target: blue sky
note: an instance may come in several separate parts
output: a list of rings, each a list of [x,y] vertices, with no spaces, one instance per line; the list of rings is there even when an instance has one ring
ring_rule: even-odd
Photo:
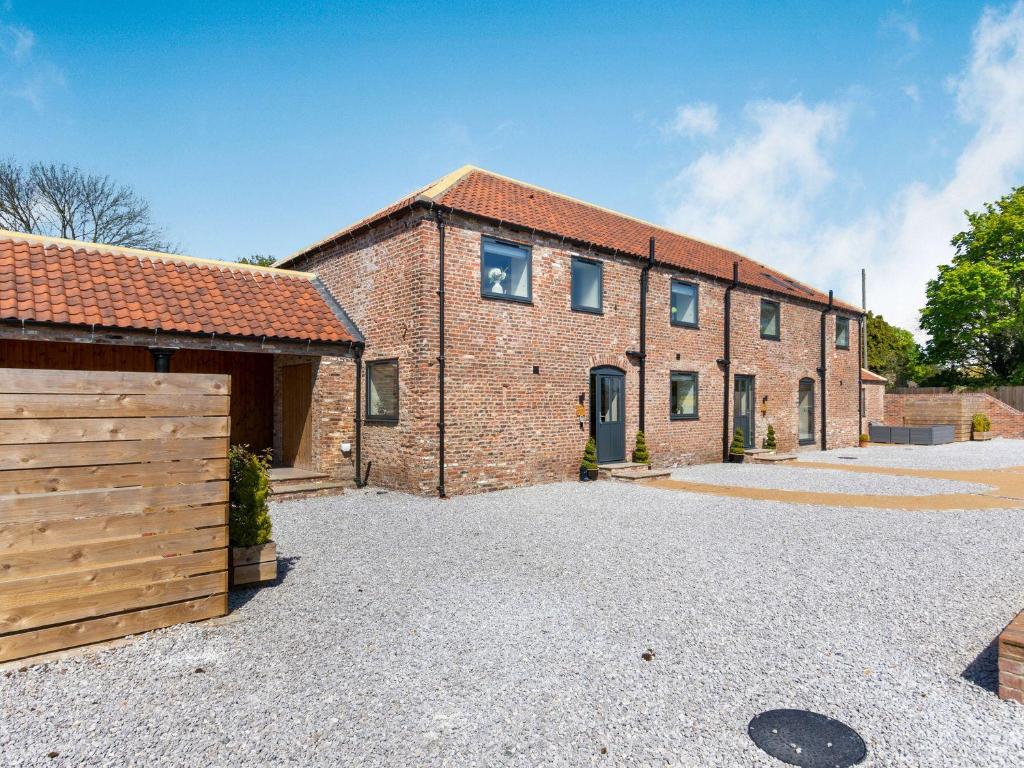
[[[75,163],[131,184],[151,202],[155,217],[186,254],[231,259],[257,252],[283,256],[465,163],[477,165],[717,241],[858,301],[860,267],[869,268],[870,305],[910,328],[935,265],[951,257],[948,240],[962,225],[962,208],[974,208],[1024,182],[1024,11],[1016,4],[899,2],[817,3],[813,2],[536,5],[258,2],[96,3],[0,0],[0,156]]]

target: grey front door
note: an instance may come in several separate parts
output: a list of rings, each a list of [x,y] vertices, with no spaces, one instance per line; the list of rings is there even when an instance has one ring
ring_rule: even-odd
[[[591,370],[591,411],[593,432],[597,446],[597,458],[599,463],[621,462],[625,460],[624,375],[622,371],[612,367],[602,367]]]
[[[734,429],[739,428],[743,430],[745,448],[754,448],[754,376],[736,375],[734,379]]]

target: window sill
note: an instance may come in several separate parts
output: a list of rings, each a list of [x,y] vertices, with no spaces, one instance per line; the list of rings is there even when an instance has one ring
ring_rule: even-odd
[[[398,425],[399,419],[395,418],[395,419],[375,417],[366,417],[363,421],[364,424],[372,425],[393,426]]]
[[[817,445],[817,441],[816,437],[811,439],[802,439],[797,442],[801,446]]]
[[[776,341],[781,341],[781,335],[770,336],[772,335],[765,335],[763,334],[759,337],[763,340]]]
[[[595,315],[603,315],[603,308],[591,308],[580,306],[571,306],[571,311]]]
[[[488,300],[522,304],[531,305],[533,304],[532,297],[520,297],[508,295],[491,294],[482,292],[480,297]]]
[[[699,330],[699,324],[695,323],[690,323],[675,321],[670,321],[670,325],[674,327],[690,329]]]
[[[839,350],[848,351],[850,350],[850,346],[848,345],[845,346],[837,344],[835,348]]]
[[[699,421],[699,414],[688,415],[684,415],[670,414],[670,421]]]

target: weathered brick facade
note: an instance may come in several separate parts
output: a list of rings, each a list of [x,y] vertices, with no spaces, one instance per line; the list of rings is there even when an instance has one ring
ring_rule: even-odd
[[[640,284],[642,264],[637,258],[569,247],[562,240],[459,215],[446,217],[446,486],[450,495],[574,477],[589,429],[589,418],[579,419],[577,405],[590,409],[590,369],[609,364],[625,372],[627,454],[631,450],[639,419],[639,366],[633,353],[639,349]],[[372,462],[369,482],[419,493],[434,493],[438,482],[438,225],[427,210],[412,210],[373,228],[327,245],[289,264],[316,273],[366,337],[365,360],[398,358],[401,400],[398,425],[363,424],[363,463]],[[651,270],[648,300],[646,435],[656,467],[721,460],[723,445],[723,351],[725,281],[659,266]],[[797,450],[798,384],[802,377],[814,380],[816,439],[821,439],[820,333],[823,305],[741,286],[732,292],[732,373],[755,376],[756,445],[760,445],[769,423],[775,427],[779,450]],[[339,443],[354,440],[352,412],[355,373],[351,359],[321,362],[315,390],[316,455],[319,469],[335,474],[351,473],[351,458],[340,455]],[[855,445],[859,432],[859,326],[854,313],[843,311],[851,319],[849,350],[835,347],[835,311],[826,315],[827,437],[830,447]],[[480,296],[480,253],[483,234],[532,248],[532,303],[513,303]],[[603,261],[603,315],[571,311],[571,258],[574,253]],[[699,418],[689,421],[669,420],[669,377],[672,370],[699,374]],[[681,277],[699,285],[699,328],[682,328],[670,324],[670,280]],[[759,338],[760,299],[764,296],[781,302],[781,338],[777,341]]]
[[[867,423],[885,423],[885,401],[886,397],[885,386],[885,381],[864,380],[862,384],[864,391],[864,400],[865,410],[864,414],[865,424],[863,431],[867,433]]]

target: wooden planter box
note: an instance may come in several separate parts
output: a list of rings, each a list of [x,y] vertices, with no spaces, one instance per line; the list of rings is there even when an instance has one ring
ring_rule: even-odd
[[[249,547],[230,547],[230,553],[231,565],[230,570],[232,587],[272,581],[277,578],[277,566],[276,543],[272,541],[265,544]]]
[[[972,432],[972,440],[977,441],[986,441],[992,439],[992,435],[991,431],[987,431],[983,432]]]

